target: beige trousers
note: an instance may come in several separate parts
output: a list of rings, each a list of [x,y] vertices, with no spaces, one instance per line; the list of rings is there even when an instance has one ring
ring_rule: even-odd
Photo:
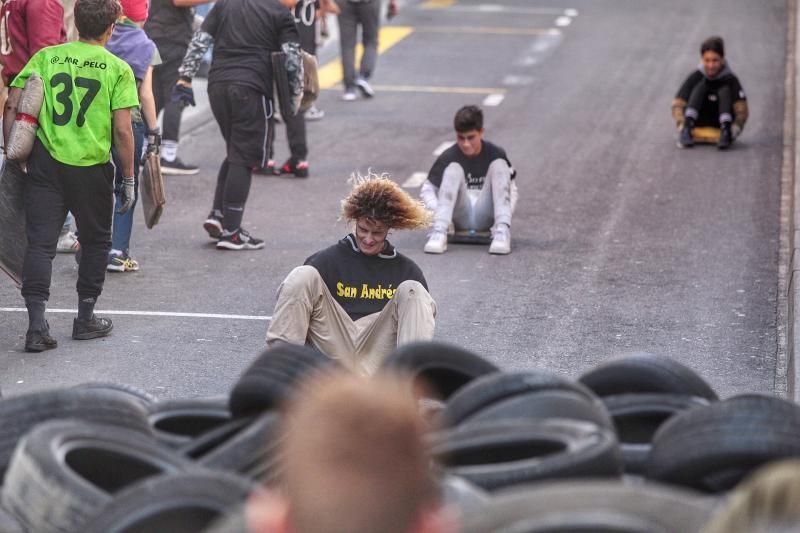
[[[281,341],[297,344],[309,342],[328,355],[338,360],[347,367],[365,375],[373,374],[387,356],[399,345],[433,338],[435,326],[436,303],[421,283],[411,280],[404,281],[398,287],[394,296],[380,312],[374,313],[353,321],[331,294],[315,267],[305,265],[293,269],[278,289],[278,296],[273,316],[267,331],[266,339],[268,344]]]

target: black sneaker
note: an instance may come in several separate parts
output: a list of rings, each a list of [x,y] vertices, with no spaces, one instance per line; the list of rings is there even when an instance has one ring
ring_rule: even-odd
[[[203,227],[207,232],[209,236],[213,239],[219,239],[222,235],[223,226],[222,225],[223,219],[217,215],[212,211],[208,216],[203,225]]]
[[[161,158],[160,162],[162,174],[167,175],[192,175],[196,174],[200,171],[197,166],[184,163],[177,157],[172,161],[167,161],[163,158]]]
[[[217,249],[238,250],[249,250],[260,249],[264,247],[264,241],[251,236],[248,232],[241,228],[229,235],[222,235],[217,243]]]
[[[280,174],[292,174],[296,177],[301,177],[303,178],[308,177],[309,169],[309,165],[307,161],[300,161],[294,158],[290,158],[284,163],[280,169]]]
[[[272,176],[279,175],[280,173],[279,169],[276,168],[274,160],[270,159],[264,167],[258,167],[253,171],[255,174]]]
[[[677,145],[680,148],[688,148],[694,146],[694,141],[692,135],[692,130],[694,126],[694,120],[690,118],[686,118],[683,126],[681,130],[679,135],[679,139]]]
[[[731,126],[729,122],[725,122],[721,124],[720,131],[720,136],[716,147],[720,150],[725,150],[729,148],[732,142],[732,137]]]
[[[56,348],[58,344],[56,340],[50,335],[49,328],[49,324],[46,323],[45,329],[41,330],[29,330],[26,332],[25,349],[26,352],[41,352],[47,350]]]
[[[106,336],[112,331],[113,327],[112,321],[106,318],[102,318],[94,315],[91,320],[82,320],[75,318],[73,322],[73,327],[72,338],[76,340],[87,340]]]

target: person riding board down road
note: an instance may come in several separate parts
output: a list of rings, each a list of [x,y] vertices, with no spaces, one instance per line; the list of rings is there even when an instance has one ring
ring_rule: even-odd
[[[134,146],[131,124],[131,109],[139,106],[135,78],[130,66],[104,48],[122,11],[118,0],[78,0],[75,6],[75,20],[80,36],[79,41],[44,48],[35,54],[13,81],[4,114],[4,135],[7,142],[24,84],[33,72],[41,76],[44,88],[44,99],[38,119],[39,126],[32,152],[27,162],[27,178],[25,182],[26,233],[28,241],[23,268],[22,292],[29,315],[29,324],[25,344],[26,351],[37,352],[57,347],[57,342],[50,334],[45,314],[57,241],[67,210],[74,214],[79,232],[82,254],[78,271],[78,315],[73,324],[72,339],[82,340],[106,336],[112,331],[112,321],[94,315],[94,305],[102,291],[111,243],[112,214],[114,207],[114,167],[110,160],[112,135],[123,173],[120,212],[126,212],[134,202],[133,154]]]
[[[384,176],[371,175],[354,179],[355,187],[342,202],[342,217],[354,223],[354,232],[347,235],[336,244],[318,252],[306,259],[305,264],[292,270],[278,289],[278,297],[266,337],[267,343],[284,342],[299,344],[309,342],[350,369],[362,374],[373,374],[387,355],[399,345],[434,338],[436,304],[428,292],[425,278],[420,268],[409,258],[399,253],[386,239],[390,229],[417,229],[429,226],[431,216],[420,203],[414,200],[394,182]]]
[[[700,49],[701,63],[695,71],[687,77],[672,102],[672,114],[680,133],[677,147],[686,148],[694,145],[692,134],[692,128],[706,126],[717,127],[721,130],[717,147],[722,150],[729,148],[734,139],[740,134],[748,117],[748,107],[746,97],[738,78],[732,71],[725,57],[723,38],[713,35],[703,42]]]
[[[509,161],[504,149],[484,139],[483,112],[476,106],[465,106],[458,110],[454,119],[456,143],[442,153],[433,165],[420,191],[421,197],[427,208],[435,213],[433,228],[424,249],[425,253],[440,254],[446,252],[448,227],[452,223],[457,230],[491,231],[493,237],[488,253],[504,255],[511,252],[510,226],[517,199],[516,174]]]

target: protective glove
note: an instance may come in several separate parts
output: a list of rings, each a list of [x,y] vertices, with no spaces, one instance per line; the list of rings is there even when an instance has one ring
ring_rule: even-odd
[[[187,107],[189,105],[196,106],[193,89],[190,85],[177,84],[172,88],[171,95],[171,102],[176,103],[180,103]]]
[[[123,177],[122,182],[122,187],[120,193],[120,205],[117,211],[120,214],[125,214],[132,206],[135,200],[135,182],[133,177]]]

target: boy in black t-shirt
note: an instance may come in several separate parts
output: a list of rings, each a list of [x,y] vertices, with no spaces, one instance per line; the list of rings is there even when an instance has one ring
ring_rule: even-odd
[[[492,241],[488,253],[505,255],[511,253],[510,224],[517,197],[517,190],[514,181],[515,173],[503,149],[483,139],[484,132],[482,110],[476,106],[464,106],[456,113],[454,121],[457,143],[439,156],[430,171],[421,191],[421,196],[427,207],[435,213],[433,230],[424,248],[425,253],[443,254],[447,247],[447,232],[451,223],[457,230],[492,231]]]
[[[748,116],[748,108],[745,93],[737,77],[732,71],[725,58],[724,43],[721,37],[711,36],[700,45],[701,63],[695,71],[689,75],[680,88],[672,103],[672,114],[680,133],[677,147],[684,148],[693,146],[692,130],[697,126],[720,127],[720,136],[717,147],[723,150],[728,148],[741,131]]]

